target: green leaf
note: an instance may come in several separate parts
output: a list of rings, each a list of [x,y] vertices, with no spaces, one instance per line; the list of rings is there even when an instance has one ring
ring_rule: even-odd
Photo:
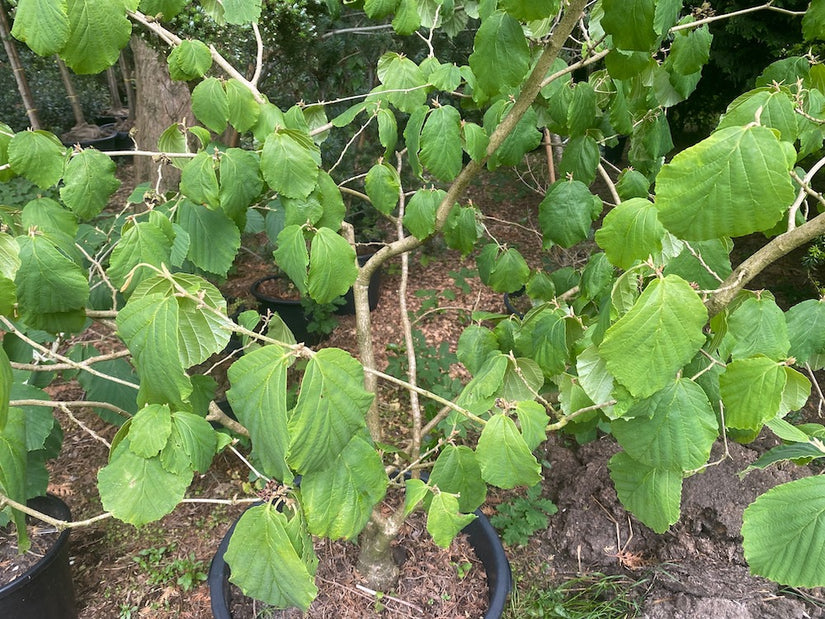
[[[332,348],[321,349],[309,362],[302,381],[297,403],[289,417],[288,424],[290,442],[287,460],[296,471],[303,474],[325,468],[349,442],[353,436],[365,428],[365,416],[374,396],[363,389],[363,369],[357,361],[344,351]]]
[[[397,122],[394,114],[391,109],[385,108],[380,108],[377,113],[377,117],[379,130],[379,141],[384,148],[386,153],[390,154],[394,151],[398,138],[398,131]]]
[[[225,554],[225,558],[231,569],[230,581],[238,585],[246,595],[278,607],[295,606],[305,611],[319,592],[314,583],[317,560],[312,549],[312,542],[297,514],[292,516],[292,521],[300,523],[301,527],[294,527],[286,515],[268,503],[247,509],[238,521]],[[297,529],[297,534],[289,529]]]
[[[315,188],[318,175],[317,147],[301,133],[293,130],[282,129],[272,133],[266,138],[261,157],[261,171],[269,187],[286,197],[295,198],[306,198]]]
[[[722,118],[717,129],[740,126],[756,122],[762,126],[779,130],[782,140],[792,143],[798,138],[799,130],[795,106],[791,93],[785,89],[777,89],[773,87],[764,87],[747,92],[733,101]]]
[[[725,424],[730,427],[745,430],[758,430],[768,420],[776,415],[779,409],[787,377],[785,367],[763,355],[750,358],[736,360],[728,364],[724,372],[719,379],[722,399],[725,406]]]
[[[120,520],[138,526],[157,520],[171,512],[184,497],[185,492],[194,477],[192,471],[178,474],[165,470],[158,457],[144,458],[139,456],[132,450],[129,437],[125,437],[115,447],[108,464],[98,472],[98,487],[103,508]]]
[[[307,285],[307,268],[309,264],[309,255],[307,249],[302,226],[294,225],[288,225],[277,236],[277,247],[274,254],[277,265],[288,275],[302,294],[306,293]]]
[[[461,76],[459,68],[454,63],[443,63],[430,73],[428,77],[429,82],[438,90],[449,92],[456,90],[461,85]]]
[[[458,496],[458,510],[464,513],[469,513],[475,510],[485,501],[487,494],[487,486],[482,478],[481,469],[476,459],[475,453],[467,446],[446,445],[437,458],[429,479],[429,483],[444,492]]]
[[[560,0],[547,0],[543,2],[536,2],[532,0],[504,0],[502,6],[508,13],[518,20],[526,22],[540,20],[554,16],[559,10]]]
[[[574,86],[572,100],[567,113],[567,126],[571,137],[582,136],[589,129],[595,125],[596,121],[597,107],[596,94],[592,85],[587,82],[579,82]]]
[[[825,478],[818,475],[778,485],[759,497],[744,510],[742,532],[745,557],[752,571],[757,574],[793,587],[819,587],[825,583]]]
[[[37,54],[44,57],[53,55],[59,52],[69,39],[70,27],[67,0],[19,0],[15,14],[11,33],[15,38],[24,43]]]
[[[557,244],[564,248],[568,248],[587,238],[592,223],[595,202],[598,198],[591,193],[585,184],[577,180],[562,180],[553,184],[539,206],[539,223],[541,227],[544,246],[548,247],[552,244]],[[599,210],[601,209],[601,203],[599,199]]]
[[[613,377],[608,371],[606,362],[599,355],[596,346],[590,346],[580,353],[575,361],[579,384],[592,402],[599,404],[610,401],[613,390]]]
[[[210,423],[198,415],[181,411],[172,412],[173,427],[181,441],[183,449],[190,460],[191,468],[202,474],[207,471],[216,452],[217,444],[217,436]]]
[[[213,132],[222,133],[226,127],[229,116],[229,101],[223,84],[218,78],[210,77],[200,82],[192,91],[192,110],[198,120]]]
[[[628,269],[638,260],[645,260],[651,255],[655,255],[662,250],[662,241],[666,231],[658,219],[656,207],[645,199],[639,198],[632,198],[621,203],[608,213],[601,228],[596,231],[596,242],[604,251],[611,263],[622,269]]]
[[[75,73],[82,74],[100,73],[117,61],[121,50],[128,45],[131,35],[131,23],[127,15],[127,10],[134,9],[133,0],[113,0],[109,2],[80,2],[74,1],[67,3],[70,30],[68,38],[60,51],[60,56]]]
[[[446,196],[446,192],[438,189],[425,189],[420,189],[410,198],[405,210],[403,222],[406,228],[417,238],[422,240],[434,233],[436,220],[436,213],[439,206]]]
[[[229,402],[241,423],[249,430],[253,448],[253,458],[261,464],[264,473],[281,481],[291,482],[293,476],[285,462],[289,439],[287,428],[287,370],[291,359],[280,346],[268,345],[246,353],[229,367],[228,376],[231,386],[226,395]]]
[[[778,415],[784,415],[792,411],[796,411],[803,408],[810,396],[812,385],[808,378],[792,368],[785,366],[786,382],[782,394],[782,398]]]
[[[334,539],[351,539],[358,535],[369,519],[373,509],[384,497],[388,481],[381,458],[373,447],[363,438],[356,436],[349,442],[341,453],[324,470],[307,472],[301,482],[302,505],[306,514],[308,530],[313,534]]]
[[[190,242],[187,257],[198,267],[215,275],[225,276],[232,265],[236,254],[240,246],[240,232],[233,221],[221,210],[213,210],[185,199],[178,204],[177,222],[189,236]]]
[[[485,283],[497,292],[507,292],[511,293],[521,289],[526,282],[530,272],[530,269],[522,255],[514,248],[509,248],[499,254],[495,259],[495,264]]]
[[[627,168],[620,173],[616,186],[617,191],[622,200],[628,200],[632,198],[647,198],[650,186],[650,181],[640,172],[631,168]]]
[[[476,449],[476,455],[485,481],[500,488],[509,489],[519,485],[532,486],[541,480],[540,472],[541,466],[531,452],[515,423],[505,414],[496,414],[489,419],[482,430]]]
[[[386,163],[378,163],[371,168],[368,172],[365,179],[365,184],[366,192],[373,206],[378,210],[387,215],[393,212],[399,200],[400,180],[397,171],[391,166]]]
[[[349,243],[342,237],[328,228],[319,228],[311,243],[309,261],[309,270],[307,280],[307,289],[311,297],[320,304],[328,303],[339,296],[345,294],[355,281],[358,274],[355,251]]]
[[[114,284],[121,288],[128,283],[131,290],[143,279],[153,276],[155,273],[143,267],[136,269],[133,275],[132,271],[138,264],[148,264],[158,268],[165,264],[170,264],[171,256],[172,242],[159,226],[150,222],[139,222],[133,225],[127,223],[124,227],[120,241],[113,249],[107,274]]]
[[[617,494],[623,505],[645,524],[657,533],[663,533],[679,519],[682,483],[682,472],[678,470],[659,469],[642,464],[634,460],[626,452],[619,452],[609,460],[608,467],[615,486]]]
[[[825,38],[825,3],[821,0],[812,0],[808,9],[802,19],[802,30],[803,36],[806,41],[811,41]]]
[[[517,403],[516,412],[524,439],[529,449],[534,450],[547,439],[546,427],[549,422],[549,417],[542,405],[534,400],[525,400]]]
[[[132,299],[136,300],[146,295],[161,294],[168,298],[176,298],[178,314],[178,348],[182,365],[186,368],[203,363],[212,355],[221,352],[229,342],[230,332],[226,327],[226,302],[218,289],[205,280],[195,275],[176,272],[171,283],[166,277],[157,276],[144,280],[133,292]],[[181,297],[175,286],[180,286],[197,298],[193,299]]]
[[[479,237],[478,223],[477,218],[478,212],[472,206],[464,207],[454,206],[448,216],[447,221],[443,230],[443,234],[448,247],[461,251],[464,256],[472,252]]]
[[[518,21],[503,11],[497,11],[484,20],[475,35],[474,50],[469,59],[470,66],[477,80],[478,86],[489,95],[494,95],[501,91],[501,86],[515,86],[521,83],[529,67],[530,57],[528,44],[521,27]]]
[[[470,122],[463,122],[462,129],[465,150],[472,160],[479,162],[483,160],[486,156],[489,143],[489,138],[485,130],[477,124]]]
[[[261,109],[249,88],[235,79],[230,79],[225,84],[228,106],[228,122],[240,133],[244,133],[256,125]]]
[[[172,153],[186,153],[190,152],[188,147],[187,140],[182,127],[180,123],[174,123],[164,130],[158,139],[158,149],[163,152]],[[187,162],[187,158],[171,158],[172,165],[180,169],[184,167]],[[139,197],[137,202],[143,202],[143,199]]]
[[[168,405],[150,404],[138,411],[129,424],[128,436],[130,449],[134,454],[143,458],[151,458],[158,455],[166,444],[172,429],[171,412]]]
[[[525,154],[537,148],[541,141],[543,135],[537,128],[540,122],[536,111],[529,107],[521,119],[488,161],[488,168],[492,170],[500,166],[516,166],[521,162]],[[489,108],[484,117],[484,129],[488,135],[492,135],[496,128],[512,109],[513,104],[505,100],[501,99]],[[582,140],[574,139],[573,144]]]
[[[771,129],[757,126],[723,128],[696,145],[676,155],[671,162],[663,167],[657,179],[657,194],[656,203],[661,223],[677,237],[689,240],[703,240],[727,236],[741,236],[772,227],[780,218],[794,198],[794,191],[788,172],[796,158],[795,152],[789,143],[781,141]]]
[[[224,9],[224,17],[227,23],[241,25],[258,22],[261,16],[261,10],[262,0],[222,0],[222,4]]]
[[[210,50],[204,43],[198,40],[184,40],[171,51],[167,59],[171,80],[188,81],[204,77],[213,64]]]
[[[26,433],[26,415],[23,410],[15,407],[8,408],[8,399],[5,399],[7,414],[3,424],[0,428],[0,487],[6,496],[21,503],[25,503],[28,497],[26,492],[27,458]],[[13,514],[17,530],[19,550],[23,551],[30,546],[26,532],[26,521],[25,514],[14,509]]]
[[[217,175],[215,169],[215,159],[203,150],[183,167],[181,174],[180,191],[194,203],[205,205],[212,209],[217,208],[219,200]]]
[[[421,21],[415,0],[400,0],[392,25],[395,32],[400,35],[405,36],[412,34],[421,27]]]
[[[800,365],[807,363],[816,357],[825,354],[825,301],[817,299],[809,299],[791,307],[786,313],[787,330],[790,342],[790,355],[794,357]],[[820,368],[814,366],[815,370]]]
[[[221,154],[220,161],[220,178],[219,201],[221,209],[235,222],[241,231],[246,221],[246,211],[256,197],[261,193],[263,182],[260,176],[259,159],[255,153],[237,148],[230,148]]]
[[[410,168],[415,177],[421,178],[422,174],[422,169],[419,156],[420,142],[420,134],[429,111],[428,107],[422,104],[418,106],[411,112],[405,128],[403,134],[407,149],[407,154]]]
[[[447,548],[458,533],[466,526],[476,518],[474,514],[461,514],[459,510],[459,501],[454,495],[443,492],[434,495],[428,510],[427,529],[436,544],[443,548]]]
[[[426,483],[419,479],[407,479],[405,482],[405,499],[404,516],[409,516],[426,497],[430,491],[429,487]]]
[[[192,390],[191,383],[183,368],[178,349],[178,333],[179,329],[178,306],[175,298],[156,293],[129,301],[117,315],[118,333],[133,354],[134,363],[141,378],[140,390],[138,400],[141,405],[147,403],[167,403],[176,409],[187,409],[185,402]]]
[[[323,213],[320,219],[314,224],[318,227],[325,227],[335,231],[340,230],[342,223],[347,212],[347,208],[345,204],[340,190],[335,182],[326,171],[319,170],[317,188],[312,195],[317,198],[323,209]]]
[[[31,181],[43,189],[57,184],[63,174],[65,159],[66,149],[53,134],[43,131],[24,131],[14,135],[8,145],[8,160],[13,171]]]
[[[600,153],[598,144],[594,138],[588,135],[571,137],[563,152],[558,171],[560,175],[569,176],[588,185],[592,184],[595,178],[600,159]]]
[[[116,166],[109,156],[94,149],[86,149],[73,157],[65,167],[64,184],[60,190],[60,195],[65,204],[81,219],[90,219],[100,213],[106,205],[110,197],[120,185],[120,181],[116,179],[115,174]]]
[[[487,328],[479,325],[470,325],[460,334],[456,354],[458,359],[472,375],[476,375],[491,353],[498,352],[498,341],[494,333]]]
[[[368,17],[372,19],[378,19],[383,18],[395,12],[399,0],[364,0],[364,10]]]
[[[427,117],[420,138],[421,149],[420,154],[421,163],[438,179],[447,182],[453,180],[461,170],[462,166],[461,127],[461,115],[453,106],[441,106],[432,110]]]
[[[700,71],[709,59],[711,44],[713,37],[707,25],[701,27],[678,31],[671,45],[669,60],[672,64],[673,69],[680,74],[686,76]]]
[[[654,26],[654,21],[656,6],[655,0],[603,0],[602,6],[605,13],[600,23],[607,34],[612,35],[615,47],[623,50],[648,52],[656,43],[658,38]]]
[[[427,94],[426,90],[427,82],[419,67],[410,59],[393,52],[388,52],[381,57],[378,62],[377,74],[387,94],[379,95],[385,98],[400,111],[411,114],[420,106],[424,105],[427,99]]]
[[[0,434],[2,434],[7,422],[8,416],[10,395],[13,383],[13,378],[11,364],[4,348],[0,345]]]
[[[701,387],[687,379],[679,379],[666,388],[633,405],[625,416],[633,418],[614,421],[611,425],[611,431],[629,456],[635,461],[654,468],[681,470],[692,470],[698,468],[708,460],[711,448],[718,434],[716,415]]]
[[[530,358],[537,362],[548,378],[564,371],[568,358],[567,335],[567,329],[563,312],[546,306],[541,309],[526,316],[524,321],[516,337],[516,347],[519,355]]]
[[[775,360],[781,360],[787,357],[790,346],[787,326],[783,312],[768,294],[761,297],[750,297],[737,306],[727,318],[727,337],[732,339],[731,354],[734,359],[745,358],[760,354]]]
[[[670,275],[651,282],[630,310],[608,329],[599,348],[599,354],[605,361],[611,373],[636,397],[648,397],[673,380],[677,371],[690,361],[706,339],[702,330],[707,320],[707,312],[701,300],[689,284],[677,276]]]
[[[665,275],[675,274],[692,283],[696,283],[702,290],[712,290],[717,288],[721,280],[727,277],[731,272],[730,252],[733,246],[731,239],[723,238],[696,242],[692,242],[682,250],[679,255],[669,260],[663,271]]]
[[[464,388],[456,401],[457,405],[474,410],[478,408],[485,412],[492,404],[493,397],[502,386],[509,359],[501,353],[489,355],[479,370]]]

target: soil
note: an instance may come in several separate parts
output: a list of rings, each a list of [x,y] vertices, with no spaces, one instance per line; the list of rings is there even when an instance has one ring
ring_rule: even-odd
[[[49,550],[54,546],[60,534],[55,527],[41,524],[36,521],[27,527],[31,545],[28,551],[22,555],[18,553],[17,535],[11,526],[4,528],[0,528],[0,587],[3,587],[22,575],[44,557]]]
[[[553,588],[575,577],[615,573],[633,584],[642,616],[652,618],[780,618],[825,617],[825,594],[817,590],[790,590],[750,575],[742,557],[740,530],[743,509],[754,497],[777,484],[809,473],[805,468],[783,465],[751,473],[740,480],[737,474],[772,444],[770,438],[762,437],[749,446],[716,444],[710,467],[684,481],[682,520],[663,535],[656,535],[624,511],[614,492],[605,463],[617,449],[614,440],[603,439],[582,445],[571,444],[564,437],[551,437],[539,458],[547,464],[542,496],[552,499],[559,509],[547,529],[534,534],[527,546],[506,549],[518,579],[516,595],[525,595],[533,588]],[[72,531],[71,551],[80,619],[133,619],[137,617],[199,619],[211,616],[208,587],[201,582],[217,545],[245,505],[184,503],[161,521],[137,528],[108,519]],[[473,309],[504,312],[502,298],[483,287],[476,277],[468,276],[463,291],[448,273],[475,268],[474,260],[439,246],[428,245],[412,254],[408,300],[412,312],[426,300],[414,291],[438,290],[440,307],[415,323],[430,343],[448,342],[452,351]],[[89,434],[63,412],[56,413],[66,434],[62,456],[50,466],[53,474],[50,490],[68,502],[77,521],[103,512],[95,487],[97,471],[106,464],[108,450],[103,441],[111,441],[115,432],[89,411],[79,410],[73,416],[96,434]],[[511,238],[533,268],[547,264],[579,266],[586,255],[578,251],[542,250],[536,224],[539,195],[527,190],[513,190],[513,179],[498,174],[472,188],[470,198],[497,217],[484,222],[492,235]],[[379,369],[387,366],[389,345],[401,343],[397,292],[401,265],[397,259],[385,269],[382,297],[371,318]],[[220,284],[225,294],[234,299],[232,310],[254,307],[248,285],[271,272],[271,249],[250,237],[228,281]],[[206,474],[197,477],[187,496],[192,498],[245,497],[245,465],[231,453],[223,453]],[[325,344],[355,352],[354,316],[343,316]],[[397,391],[384,386],[379,396],[384,410],[396,413],[405,403]],[[492,516],[498,503],[511,500],[518,492],[493,491],[482,511]],[[170,565],[190,560],[193,587],[186,588]],[[147,549],[163,549],[162,560],[149,569],[135,560]],[[433,592],[408,597],[406,601],[422,607]],[[308,617],[342,616],[345,601],[328,615],[310,613]],[[463,610],[436,615],[442,617],[464,617]],[[461,375],[460,367],[451,367],[450,374]]]

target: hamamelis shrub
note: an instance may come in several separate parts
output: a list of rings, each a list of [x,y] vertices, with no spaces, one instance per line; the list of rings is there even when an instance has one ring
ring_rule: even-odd
[[[118,183],[111,157],[95,150],[66,149],[48,132],[0,133],[3,180],[21,175],[44,189],[58,187],[59,199],[40,197],[4,213],[0,244],[0,309],[5,332],[0,360],[0,486],[13,519],[20,525],[26,497],[45,491],[44,462],[61,438],[41,389],[57,371],[74,371],[89,400],[60,403],[63,408],[86,405],[122,423],[97,480],[104,509],[135,526],[160,518],[185,499],[188,485],[232,439],[209,424],[218,420],[250,440],[248,463],[265,502],[241,517],[227,553],[233,580],[249,594],[272,604],[307,607],[316,594],[312,536],[360,540],[360,569],[380,589],[389,588],[394,569],[388,545],[411,510],[426,509],[428,530],[439,545],[447,545],[484,501],[488,487],[533,487],[542,477],[534,452],[550,432],[608,429],[622,448],[608,466],[619,497],[630,513],[659,533],[679,520],[682,480],[707,466],[712,446],[723,438],[750,441],[766,427],[784,441],[755,464],[825,456],[822,425],[795,426],[784,419],[810,397],[810,372],[825,367],[825,304],[813,299],[782,311],[769,291],[748,292],[744,287],[766,265],[825,231],[824,199],[810,184],[822,164],[825,70],[813,58],[789,57],[767,67],[753,89],[733,100],[710,137],[664,161],[671,148],[667,109],[691,95],[711,50],[711,7],[692,16],[678,0],[466,0],[380,0],[328,5],[334,11],[358,10],[420,43],[416,58],[387,50],[376,63],[377,87],[341,106],[300,103],[282,110],[222,55],[196,39],[182,40],[164,26],[186,0],[114,0],[96,3],[18,0],[12,33],[40,55],[58,54],[78,73],[101,71],[114,62],[135,28],[145,28],[167,44],[170,75],[191,85],[196,126],[172,125],[155,148],[135,152],[182,168],[179,192],[134,195],[128,214],[104,211]],[[407,254],[435,235],[463,253],[475,252],[480,279],[498,293],[525,289],[536,305],[523,317],[476,322],[460,338],[456,355],[473,377],[453,402],[375,367],[367,294],[371,273],[388,259]],[[334,348],[314,350],[293,341],[276,318],[262,334],[255,313],[230,320],[212,277],[224,277],[236,259],[246,222],[266,211],[276,265],[316,303],[327,303],[355,286],[359,358]],[[555,180],[537,206],[544,245],[567,248],[594,238],[597,246],[582,270],[562,275],[532,270],[507,238],[489,238],[480,208],[465,201],[463,192],[485,172],[517,164],[540,144],[545,129],[565,143]],[[743,530],[745,554],[754,572],[793,586],[825,585],[825,478],[815,476],[773,488],[747,508]],[[368,204],[395,224],[399,235],[358,267],[343,193]],[[243,340],[246,352],[229,368],[227,397],[239,421],[229,420],[214,403],[215,380],[194,370],[226,347],[233,332]],[[253,30],[268,8],[260,0],[202,1],[199,7],[221,27]],[[410,391],[409,436],[388,435],[374,396],[382,379]],[[353,155],[348,146],[365,130],[380,143],[382,154],[357,175],[336,179],[335,163]],[[76,340],[99,324],[114,327],[124,349],[104,354]],[[825,35],[825,1],[817,0],[797,17],[805,42]],[[438,59],[444,38],[470,31],[473,50],[459,65]],[[629,165],[613,183],[600,152],[626,135]],[[734,268],[729,257],[735,237],[764,232],[765,246]],[[376,509],[391,484],[405,489],[405,498],[389,515]],[[225,147],[216,138],[229,126],[240,132],[242,147]],[[444,412],[428,420],[421,412],[420,397],[438,400]],[[590,190],[599,175],[613,196],[607,205]],[[323,138],[338,131],[344,136],[336,153]],[[287,396],[291,376],[300,381],[296,397]],[[789,12],[766,3],[756,10]]]

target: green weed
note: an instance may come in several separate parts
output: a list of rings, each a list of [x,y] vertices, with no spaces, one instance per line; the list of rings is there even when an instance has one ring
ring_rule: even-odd
[[[175,543],[167,546],[148,548],[140,551],[133,559],[148,576],[150,585],[166,585],[174,583],[185,592],[196,587],[207,578],[205,563],[196,559],[193,552],[187,556],[169,559],[176,549]]]
[[[542,485],[538,484],[527,490],[527,497],[519,497],[510,502],[499,504],[496,508],[497,513],[490,518],[490,522],[498,529],[504,542],[512,546],[523,546],[527,545],[531,536],[538,531],[547,528],[549,521],[549,517],[558,511],[557,507],[551,500],[541,497]]]
[[[545,619],[625,619],[638,616],[641,610],[641,596],[633,591],[645,581],[632,581],[623,576],[612,576],[599,573],[595,573],[571,580],[555,588],[532,587],[513,596],[508,610],[505,614],[506,619],[540,618]]]

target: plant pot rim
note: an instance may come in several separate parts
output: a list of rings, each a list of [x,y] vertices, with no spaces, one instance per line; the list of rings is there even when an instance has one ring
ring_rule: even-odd
[[[512,576],[509,562],[497,532],[483,512],[479,509],[474,511],[476,518],[462,529],[478,558],[483,564],[487,578],[488,588],[488,607],[482,619],[497,619],[502,616],[507,604],[507,599],[512,588]],[[211,562],[208,577],[211,608],[215,619],[232,619],[230,608],[229,582],[230,568],[223,558],[237,523],[237,519],[224,536]],[[252,505],[261,505],[262,501]]]
[[[60,534],[53,544],[39,561],[8,583],[0,587],[0,599],[4,599],[26,585],[51,565],[68,541],[70,529],[66,528]],[[32,498],[26,503],[31,507],[62,520],[71,520],[70,509],[64,501],[55,495],[48,493],[46,495]]]
[[[280,279],[282,275],[269,275],[255,280],[250,287],[251,294],[260,302],[299,306],[301,305],[301,300],[281,297],[273,297],[264,293],[260,290],[260,286],[265,282]]]

